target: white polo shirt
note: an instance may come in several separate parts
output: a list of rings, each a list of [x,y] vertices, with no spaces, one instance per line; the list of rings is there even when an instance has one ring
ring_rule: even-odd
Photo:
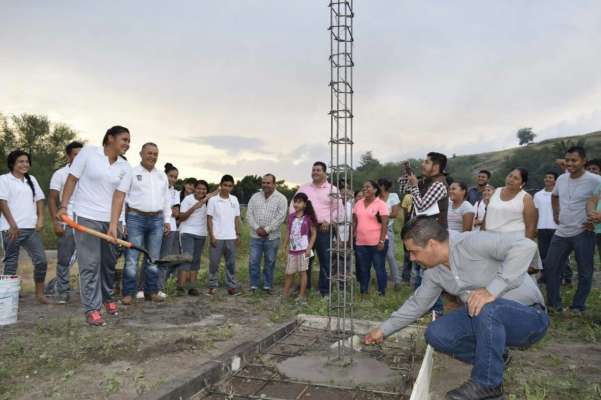
[[[213,227],[213,234],[216,240],[232,240],[236,239],[235,218],[240,215],[240,208],[238,200],[235,196],[230,194],[228,198],[225,199],[218,195],[211,198],[208,203],[207,214],[212,217]]]
[[[21,179],[16,178],[11,172],[0,176],[0,200],[6,200],[9,208],[18,228],[23,229],[34,229],[37,222],[37,207],[36,202],[45,198],[44,194],[35,177],[30,175],[35,191],[35,198],[30,187],[25,178]],[[3,214],[0,218],[0,231],[7,231],[10,227]]]
[[[140,164],[132,168],[132,183],[126,201],[129,207],[144,212],[152,212],[163,211],[163,218],[165,223],[170,223],[171,215],[171,201],[167,176],[163,173],[154,168],[150,172]]]
[[[190,216],[190,217],[181,223],[179,229],[180,233],[185,233],[200,236],[208,236],[207,223],[207,205],[205,204],[200,208],[195,210]],[[186,212],[192,208],[198,201],[196,199],[194,194],[190,194],[184,198],[180,206],[180,213]]]
[[[59,192],[59,202],[63,196],[64,187],[67,179],[69,175],[69,165],[65,165],[65,166],[55,171],[50,180],[49,189]],[[75,194],[75,190],[69,202],[67,211],[69,216],[73,217],[73,202]]]
[[[74,201],[74,211],[77,216],[101,222],[110,222],[113,195],[116,190],[127,194],[131,186],[132,174],[132,168],[126,160],[120,157],[112,164],[104,153],[104,148],[96,146],[84,146],[70,167],[70,174],[79,179]]]
[[[180,205],[180,191],[177,190],[173,187],[169,187],[169,191],[170,203],[171,208],[175,207]],[[172,215],[172,210],[170,210],[170,230],[173,232],[178,230],[176,218]]]

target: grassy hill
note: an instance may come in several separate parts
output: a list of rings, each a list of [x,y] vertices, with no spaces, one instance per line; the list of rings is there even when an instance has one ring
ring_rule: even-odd
[[[550,139],[520,147],[516,147],[498,151],[475,154],[454,156],[449,158],[447,170],[454,181],[463,181],[470,185],[474,184],[474,177],[480,169],[487,169],[493,173],[492,184],[496,186],[503,186],[506,174],[513,168],[518,167],[526,168],[529,172],[529,179],[528,188],[532,189],[541,187],[545,172],[551,170],[559,172],[559,168],[555,165],[555,160],[564,156],[566,149],[573,145],[579,144],[585,147],[588,159],[601,158],[601,130],[591,133]],[[354,186],[357,190],[365,180],[386,177],[395,180],[401,175],[401,161],[392,163],[381,164],[375,160],[358,167],[354,177]],[[419,171],[420,160],[409,160],[415,170]]]

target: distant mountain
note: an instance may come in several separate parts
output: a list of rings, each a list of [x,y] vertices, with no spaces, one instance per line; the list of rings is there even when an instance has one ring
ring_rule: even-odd
[[[497,151],[476,154],[455,156],[447,155],[449,159],[447,170],[452,180],[465,182],[470,186],[474,184],[475,177],[479,170],[484,169],[491,171],[493,175],[492,184],[496,186],[504,185],[505,177],[512,168],[519,167],[526,168],[529,172],[529,179],[528,188],[537,188],[542,186],[542,180],[546,171],[551,171],[561,172],[555,163],[556,159],[563,158],[566,149],[573,145],[579,144],[585,147],[588,159],[601,158],[601,130],[591,133],[550,139],[524,146]],[[368,157],[362,156],[362,165],[357,168],[354,174],[354,187],[357,191],[365,180],[386,177],[394,181],[400,176],[402,161],[382,164],[369,153]],[[419,171],[420,160],[410,160],[414,170]]]

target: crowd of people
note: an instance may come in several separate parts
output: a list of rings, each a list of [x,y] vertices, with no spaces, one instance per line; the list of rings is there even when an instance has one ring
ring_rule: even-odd
[[[490,183],[492,172],[482,169],[477,175],[476,186],[470,187],[464,182],[451,182],[446,173],[447,159],[443,153],[427,153],[418,176],[406,162],[395,193],[391,179],[367,180],[360,191],[351,193],[345,182],[329,183],[326,163],[314,162],[309,183],[300,186],[290,203],[276,188],[276,177],[268,172],[262,178],[261,188],[248,202],[245,221],[250,230],[249,290],[273,294],[277,255],[282,252],[286,260],[283,297],[292,295],[295,274],[299,277],[298,296],[302,301],[312,289],[312,271],[316,258],[319,262],[318,293],[327,297],[331,291],[330,271],[348,276],[350,261],[331,254],[333,248],[355,256],[355,273],[362,298],[369,292],[373,267],[378,294],[385,296],[389,277],[395,290],[414,279],[415,293],[382,327],[366,336],[367,343],[376,343],[433,309],[439,317],[428,329],[426,339],[436,348],[475,365],[471,383],[458,389],[455,399],[486,399],[502,383],[504,355],[508,346],[528,346],[543,337],[548,325],[547,311],[562,312],[561,284],[571,284],[570,254],[574,252],[577,269],[577,288],[569,310],[575,314],[583,313],[591,289],[595,245],[601,251],[601,160],[587,160],[584,148],[576,146],[568,149],[563,160],[545,174],[544,188],[532,195],[525,190],[529,171],[518,167],[507,173],[504,186],[495,188]],[[114,126],[106,132],[101,147],[74,142],[65,147],[68,164],[54,173],[50,182],[48,204],[58,242],[56,279],[52,293],[60,304],[69,302],[69,270],[76,258],[79,266],[80,298],[89,325],[105,325],[102,308],[110,315],[119,314],[115,293],[115,267],[122,252],[125,259],[121,281],[121,305],[131,305],[137,300],[164,302],[166,279],[175,275],[177,295],[199,296],[198,277],[204,248],[208,246],[208,296],[217,294],[220,263],[223,258],[225,267],[225,288],[230,296],[241,294],[236,271],[236,253],[240,243],[242,221],[239,201],[232,193],[235,183],[232,175],[224,175],[214,192],[204,180],[186,179],[180,192],[175,187],[180,171],[169,162],[161,172],[156,166],[160,151],[155,143],[145,143],[140,150],[140,162],[133,168],[124,156],[130,147],[130,133],[126,127]],[[39,230],[44,226],[45,193],[30,172],[30,154],[17,149],[8,155],[8,173],[0,177],[0,225],[5,254],[4,275],[16,275],[21,246],[30,254],[34,268],[35,295],[40,303],[49,303],[45,289],[47,262]],[[134,246],[125,251],[111,242],[75,229],[64,223],[64,215],[86,228],[106,233],[114,239],[126,237]],[[173,254],[188,254],[190,259],[174,267],[159,267],[155,261]],[[401,266],[397,260],[395,247],[402,244],[405,251]],[[404,228],[398,243],[394,226],[399,218]],[[546,303],[533,277],[546,286]],[[484,349],[478,349],[487,334],[494,338]],[[135,248],[148,249],[140,268],[140,251]],[[478,317],[480,328],[468,321]]]

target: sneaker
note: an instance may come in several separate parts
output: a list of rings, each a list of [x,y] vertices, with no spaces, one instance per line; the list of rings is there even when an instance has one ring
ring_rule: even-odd
[[[158,296],[164,299],[165,299],[169,296],[167,294],[162,291],[160,291],[156,294],[158,294]]]
[[[65,304],[69,302],[70,298],[70,297],[69,293],[65,292],[67,293],[60,293],[56,295],[58,305],[59,304]]]
[[[206,294],[209,296],[214,296],[216,293],[216,289],[214,288],[209,288]]]
[[[111,315],[116,316],[118,315],[118,307],[116,302],[105,302],[104,305],[107,312],[108,313]]]
[[[144,291],[138,291],[136,295],[136,300],[143,300],[145,299],[145,295]]]
[[[512,357],[510,351],[509,353],[509,349],[506,349],[502,357],[503,357],[504,367],[507,368],[511,362],[512,361]]]
[[[165,299],[159,296],[158,293],[145,293],[145,298],[144,296],[145,301],[158,302],[156,303],[164,302],[165,300]]]
[[[584,310],[579,308],[570,308],[570,314],[574,316],[582,316],[584,314]]]
[[[258,288],[254,286],[251,286],[250,289],[251,293],[254,294],[257,292]]]
[[[199,296],[200,294],[200,292],[198,288],[193,287],[188,290],[188,295],[191,296]]]
[[[126,295],[128,296],[123,297],[121,301],[122,304],[125,305],[131,305],[133,304],[133,300],[132,296]]]
[[[470,380],[458,388],[448,392],[446,396],[446,400],[502,400],[505,398],[502,384],[493,388],[486,388]]]
[[[265,293],[269,295],[273,295],[273,289],[269,287],[264,287],[263,290]]]
[[[235,288],[229,288],[227,291],[230,296],[239,296],[241,294],[239,290]]]
[[[100,311],[98,310],[94,310],[89,312],[86,314],[86,321],[89,325],[96,326],[105,326],[106,324],[101,315]]]

